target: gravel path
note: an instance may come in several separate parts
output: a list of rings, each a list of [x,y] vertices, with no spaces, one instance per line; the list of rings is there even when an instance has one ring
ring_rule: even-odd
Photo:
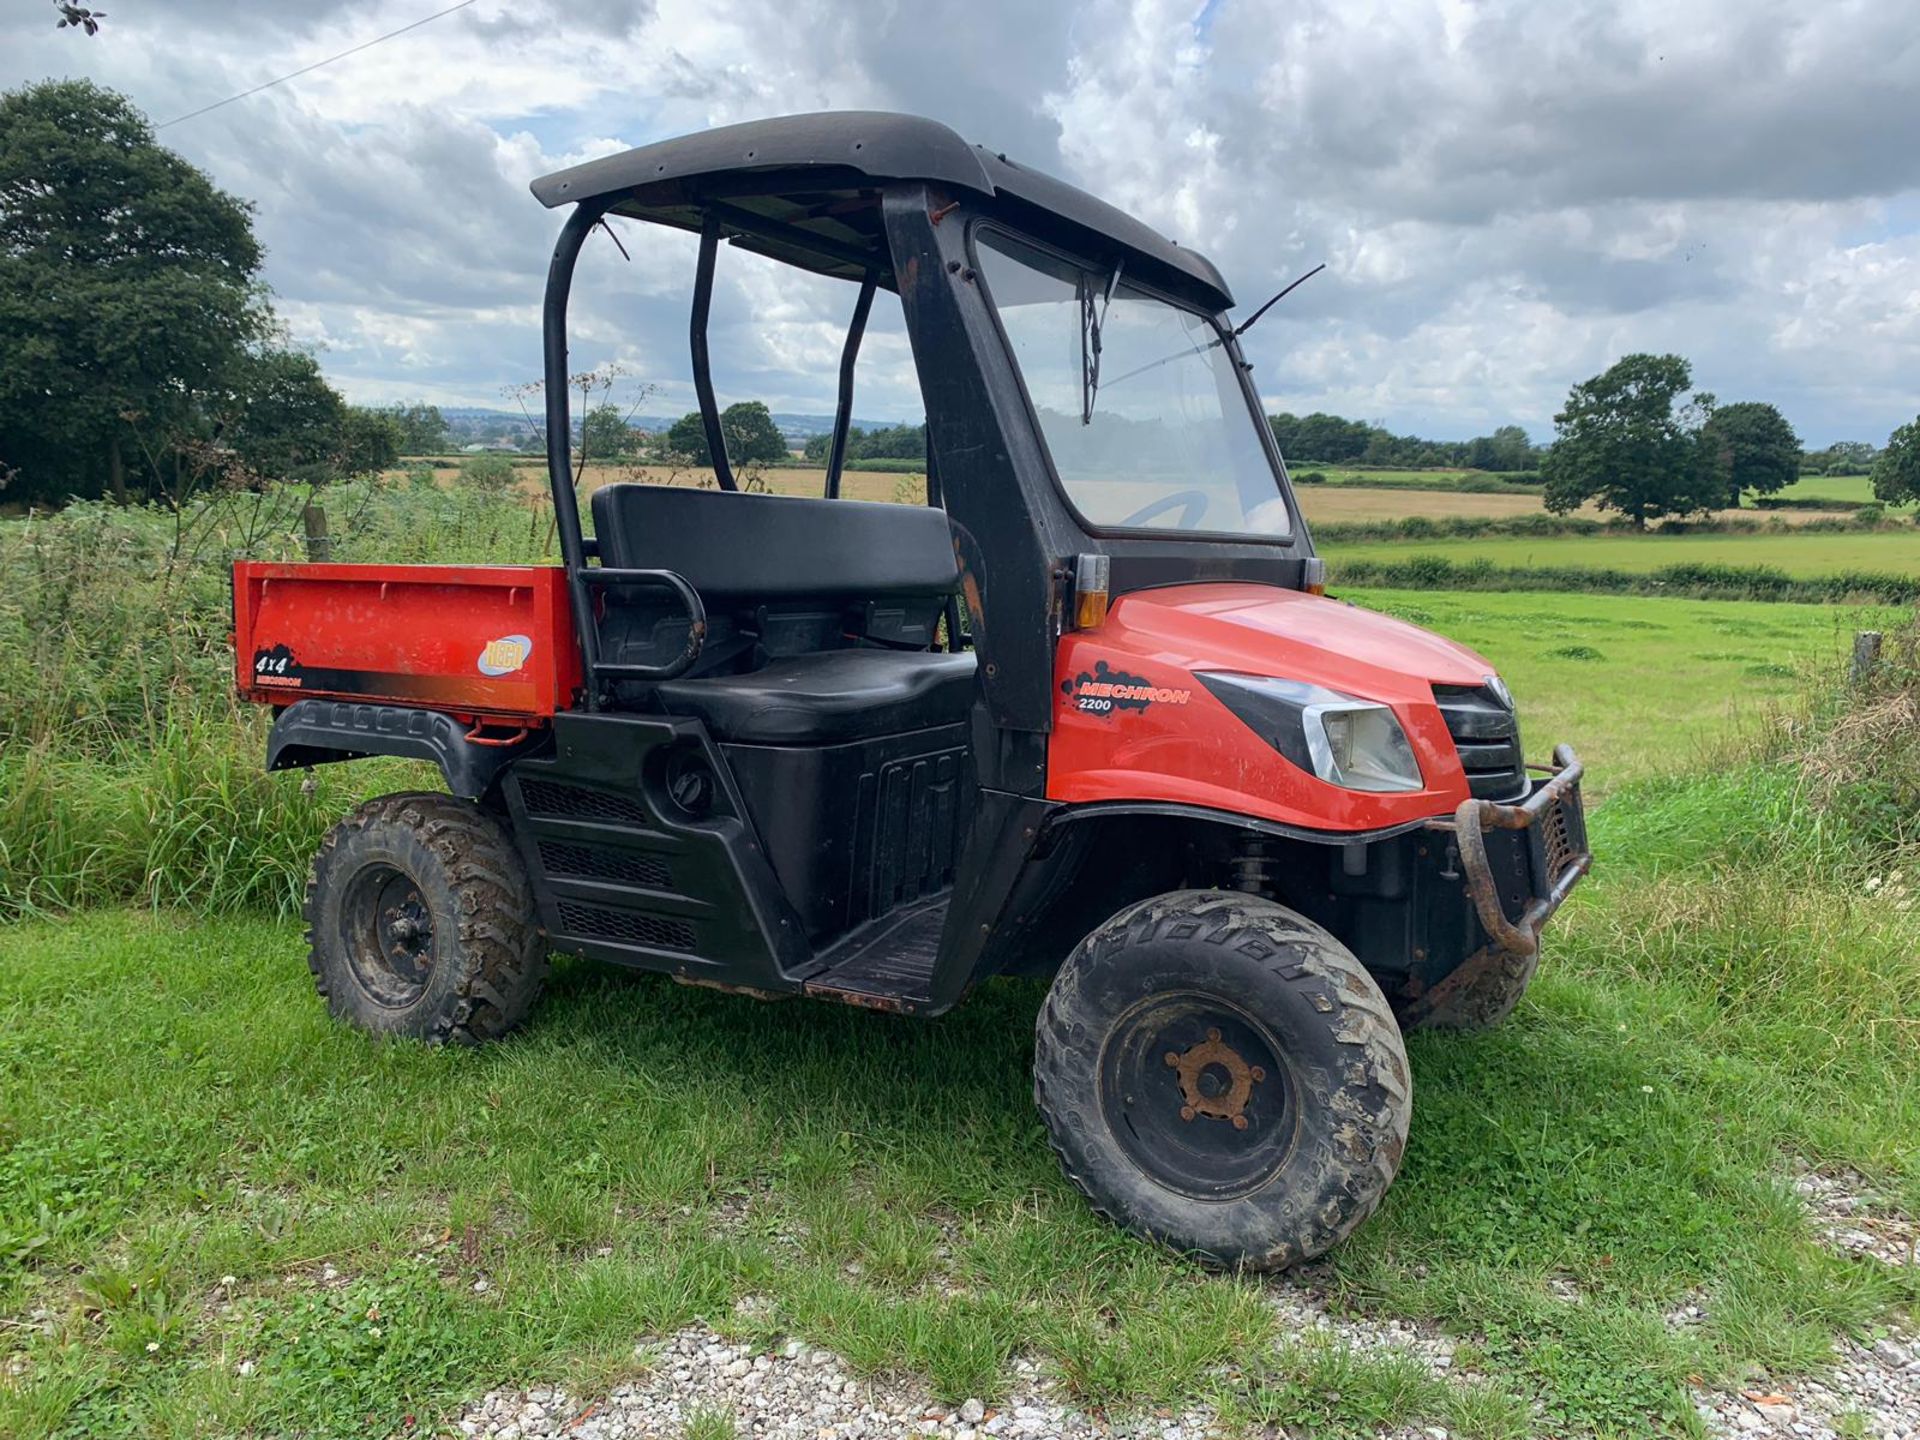
[[[500,1440],[674,1440],[710,1435],[756,1440],[865,1440],[920,1435],[962,1440],[1206,1440],[1219,1434],[1204,1407],[1178,1414],[1092,1415],[1073,1408],[1032,1360],[1016,1359],[1012,1393],[994,1406],[973,1398],[956,1407],[939,1404],[911,1378],[855,1376],[832,1351],[792,1340],[771,1352],[738,1345],[702,1325],[638,1346],[635,1357],[652,1362],[644,1377],[600,1397],[580,1397],[549,1389],[493,1391],[467,1408],[457,1423],[465,1435]],[[1863,1342],[1837,1341],[1834,1368],[1818,1379],[1760,1379],[1735,1392],[1701,1391],[1695,1405],[1708,1434],[1728,1440],[1920,1440],[1920,1336],[1895,1330]],[[1822,1174],[1801,1166],[1791,1181],[1827,1245],[1896,1266],[1915,1265],[1920,1228],[1852,1173]],[[1271,1297],[1282,1334],[1339,1344],[1361,1353],[1393,1348],[1413,1357],[1438,1378],[1455,1378],[1453,1339],[1431,1327],[1402,1321],[1357,1319],[1329,1314],[1306,1273],[1275,1284]],[[1702,1324],[1711,1301],[1698,1296],[1666,1317],[1672,1325]],[[1426,1427],[1383,1431],[1377,1440],[1448,1440],[1444,1428]]]

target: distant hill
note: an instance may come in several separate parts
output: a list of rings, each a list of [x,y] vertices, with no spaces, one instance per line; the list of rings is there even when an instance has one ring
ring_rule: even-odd
[[[521,437],[529,431],[528,417],[520,411],[470,406],[443,406],[439,407],[455,439],[468,440],[504,436]],[[797,447],[815,435],[832,433],[834,418],[831,414],[774,412],[772,418],[783,436]],[[671,426],[680,416],[635,414],[629,423],[636,428],[657,434]],[[920,421],[914,420],[854,418],[853,427],[869,431]],[[543,420],[543,413],[532,400],[529,405],[536,426]],[[576,434],[580,417],[575,416]]]

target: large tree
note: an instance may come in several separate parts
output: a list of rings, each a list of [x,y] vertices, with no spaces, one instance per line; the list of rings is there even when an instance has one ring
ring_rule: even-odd
[[[1902,504],[1920,500],[1920,416],[1913,421],[1894,430],[1885,448],[1874,463],[1871,473],[1873,491],[1876,497],[1889,503]]]
[[[741,401],[730,406],[721,414],[721,422],[730,460],[739,463],[757,463],[786,459],[789,453],[786,440],[776,426],[766,405],[758,401]]]
[[[413,456],[442,454],[450,444],[447,422],[438,406],[422,402],[395,404],[386,411],[398,428],[401,453]]]
[[[730,406],[721,413],[720,420],[730,462],[750,464],[782,459],[788,456],[787,443],[775,424],[766,405],[758,401],[741,401]],[[665,438],[665,447],[669,452],[694,464],[705,465],[712,463],[702,418],[698,412],[690,412],[670,426]]]
[[[626,421],[619,407],[609,402],[588,409],[582,423],[582,444],[585,455],[591,460],[606,460],[631,453],[638,438]]]
[[[1691,385],[1690,366],[1681,356],[1642,354],[1627,355],[1601,374],[1574,386],[1562,411],[1555,416],[1555,440],[1542,464],[1547,509],[1567,513],[1588,501],[1624,514],[1640,529],[1649,519],[1709,510],[1725,499],[1725,484],[1699,441],[1697,417],[1712,406],[1712,396],[1685,397]]]
[[[1800,461],[1800,440],[1777,407],[1763,402],[1740,402],[1716,408],[1699,433],[1706,463],[1716,467],[1726,480],[1728,503],[1737,508],[1743,493],[1772,494],[1797,481]]]
[[[687,413],[673,423],[666,433],[664,443],[667,451],[694,464],[703,465],[711,463],[708,443],[701,414],[697,411]]]
[[[48,82],[0,95],[0,463],[17,469],[8,497],[41,500],[172,487],[165,460],[200,410],[225,389],[270,320],[254,282],[261,260],[248,205],[216,188],[204,174],[155,142],[148,121],[124,98],[85,81]]]

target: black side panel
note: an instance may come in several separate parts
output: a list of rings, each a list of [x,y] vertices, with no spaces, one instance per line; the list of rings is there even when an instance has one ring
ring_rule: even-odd
[[[722,749],[785,892],[814,940],[825,942],[899,907],[945,890],[953,882],[958,850],[972,806],[973,781],[964,725],[950,725],[847,744],[820,746],[725,745]]]
[[[306,699],[289,704],[277,717],[268,738],[267,770],[274,771],[378,755],[422,759],[438,764],[453,795],[477,800],[488,793],[504,765],[541,743],[536,737],[512,746],[474,744],[466,739],[466,727],[440,712],[399,706]]]
[[[811,957],[798,917],[786,903],[724,766],[699,723],[631,715],[578,713],[555,716],[553,753],[516,762],[505,771],[503,789],[517,842],[534,878],[542,925],[557,948],[605,961],[771,991],[797,989],[788,975]]]

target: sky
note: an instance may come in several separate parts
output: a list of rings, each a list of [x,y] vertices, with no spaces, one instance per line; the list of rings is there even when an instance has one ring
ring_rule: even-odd
[[[1328,265],[1245,337],[1269,410],[1330,411],[1437,438],[1463,438],[1516,422],[1544,441],[1569,387],[1631,351],[1677,351],[1720,401],[1773,401],[1810,445],[1884,437],[1920,411],[1920,43],[1909,0],[1536,0],[569,0],[476,0],[464,9],[264,92],[163,129],[159,138],[253,204],[278,314],[349,399],[511,407],[508,389],[539,375],[539,291],[559,218],[529,196],[530,179],[575,162],[707,127],[786,113],[852,108],[912,111],[1104,197],[1217,262],[1245,313],[1313,264]],[[109,0],[98,37],[57,30],[47,0],[0,0],[0,86],[81,75],[124,92],[158,124],[431,14],[449,0]],[[733,252],[722,255],[711,333],[720,401],[760,398],[777,410],[831,412],[851,288]],[[686,346],[691,237],[627,224],[628,262],[597,236],[575,283],[574,363],[620,366],[622,399],[659,414],[692,407]],[[858,379],[856,412],[879,419],[917,418],[920,405],[896,302],[876,305]]]

